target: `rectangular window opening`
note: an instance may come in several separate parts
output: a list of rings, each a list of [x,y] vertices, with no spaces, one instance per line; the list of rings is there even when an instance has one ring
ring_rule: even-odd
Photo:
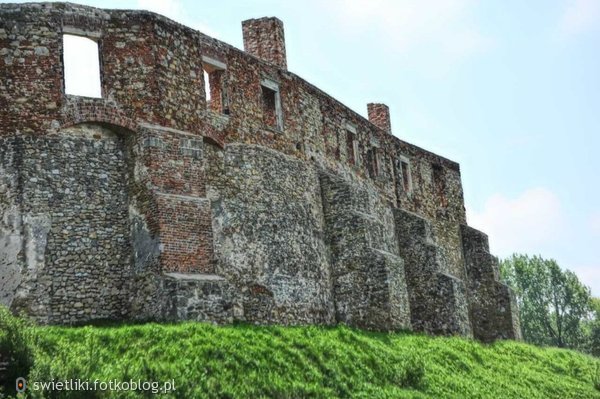
[[[359,166],[360,162],[359,153],[359,143],[357,137],[357,132],[356,127],[352,124],[347,121],[345,125],[346,135],[346,146],[347,160],[351,165]]]
[[[65,94],[72,95],[98,98],[102,98],[99,51],[98,42],[89,38],[75,35],[63,34],[63,53]]]
[[[412,179],[410,165],[408,159],[404,158],[402,158],[400,162],[403,188],[406,193],[410,193],[412,190]]]
[[[203,69],[203,74],[205,89],[205,96],[208,108],[210,108],[211,93],[210,82],[210,78],[209,74],[206,69]]]
[[[346,132],[347,158],[348,160],[351,164],[356,164],[355,153],[354,145],[355,141],[354,138],[354,134],[348,130]]]
[[[373,178],[377,177],[380,173],[380,163],[378,151],[377,152],[377,147],[371,147],[371,148],[367,153],[367,159],[369,175]]]
[[[276,83],[269,81],[264,81],[261,83],[262,99],[263,123],[267,126],[276,129],[280,131],[283,130],[283,121],[281,108],[280,95],[278,86]]]
[[[226,65],[219,61],[203,56],[202,58],[203,62],[202,63],[207,109],[227,115],[230,113],[229,104],[225,82],[225,75]]]

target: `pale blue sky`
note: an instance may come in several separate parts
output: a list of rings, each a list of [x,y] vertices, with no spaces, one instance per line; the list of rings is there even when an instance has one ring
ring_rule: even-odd
[[[575,271],[596,296],[600,296],[600,158],[596,155],[600,148],[600,0],[530,0],[488,1],[450,0],[270,1],[137,0],[133,1],[79,1],[86,4],[107,8],[141,8],[153,10],[236,46],[242,48],[241,21],[253,17],[276,16],[284,21],[289,69],[327,92],[364,116],[367,102],[384,102],[391,108],[393,133],[400,138],[460,162],[469,223],[489,234],[492,251],[502,257],[515,251],[555,258],[564,267]]]

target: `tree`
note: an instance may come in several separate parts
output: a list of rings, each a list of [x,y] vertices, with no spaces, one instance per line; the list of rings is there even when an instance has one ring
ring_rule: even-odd
[[[589,348],[588,352],[592,354],[593,356],[600,357],[600,298],[592,298],[593,317],[589,324],[589,330],[588,334],[589,338]]]
[[[589,337],[582,326],[592,317],[592,306],[590,289],[582,284],[574,273],[568,270],[563,271],[554,260],[547,260],[537,256],[532,257],[516,254],[500,263],[502,276],[515,291],[519,306],[522,331],[525,341],[540,345],[548,345],[585,350],[589,341]]]

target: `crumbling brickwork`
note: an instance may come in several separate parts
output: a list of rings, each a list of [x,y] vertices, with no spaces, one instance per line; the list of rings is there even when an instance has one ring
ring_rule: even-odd
[[[368,103],[367,106],[368,118],[374,125],[378,127],[382,130],[391,133],[391,120],[388,106],[384,104],[378,103]]]
[[[403,141],[391,134],[389,110],[385,104],[370,103],[367,120],[287,69],[283,23],[275,18],[252,19],[242,23],[245,52],[152,12],[101,9],[68,3],[0,4],[0,302],[45,324],[82,323],[97,319],[238,321],[289,324],[347,324],[377,330],[411,329],[438,334],[459,334],[485,340],[521,337],[512,292],[498,281],[497,266],[481,233],[467,227],[459,166],[454,162]],[[80,97],[64,93],[63,34],[84,36],[98,42],[102,98]],[[209,99],[203,75],[206,71],[210,87]]]

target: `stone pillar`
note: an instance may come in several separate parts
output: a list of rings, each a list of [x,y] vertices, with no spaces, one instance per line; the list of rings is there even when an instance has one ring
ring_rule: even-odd
[[[252,55],[257,57],[267,62],[274,64],[283,69],[287,69],[285,43],[283,22],[277,18],[273,17],[262,17],[264,18],[244,20],[242,23],[244,50]]]
[[[497,259],[489,253],[488,237],[483,233],[466,225],[461,225],[460,227],[468,284],[470,313],[474,337],[482,342],[491,342],[497,339],[513,339],[518,340],[522,339],[519,316],[515,295],[507,285],[501,282],[498,263]]]

